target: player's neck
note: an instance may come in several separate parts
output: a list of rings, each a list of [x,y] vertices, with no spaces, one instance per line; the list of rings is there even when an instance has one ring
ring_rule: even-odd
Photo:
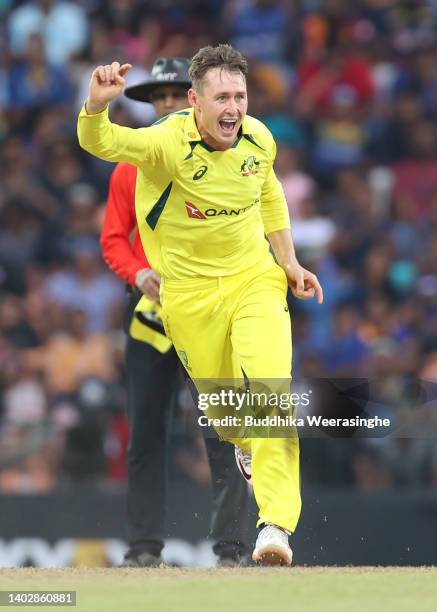
[[[221,143],[215,140],[208,132],[199,130],[203,143],[204,142],[208,145],[216,150],[220,150],[223,151],[231,148],[234,143],[229,144],[231,145]]]

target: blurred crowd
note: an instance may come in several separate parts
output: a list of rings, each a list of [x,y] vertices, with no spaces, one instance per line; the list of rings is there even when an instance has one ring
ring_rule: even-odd
[[[84,99],[93,66],[115,60],[133,63],[127,85],[144,80],[156,56],[191,56],[203,45],[229,41],[250,59],[249,112],[267,123],[278,144],[276,170],[286,193],[300,263],[316,272],[325,290],[323,308],[312,302],[292,302],[295,377],[369,378],[378,382],[378,398],[391,414],[420,406],[420,414],[402,439],[303,440],[305,482],[348,483],[369,491],[392,486],[437,486],[437,446],[433,441],[433,403],[417,382],[437,379],[437,0],[159,0],[36,0],[0,2],[0,493],[48,492],[75,481],[91,479],[103,485],[124,483],[128,430],[124,412],[122,322],[126,287],[105,268],[100,255],[99,234],[112,165],[90,157],[77,147],[75,119]],[[209,471],[186,391],[180,393],[172,442],[172,474],[207,484]],[[134,128],[154,121],[152,106],[122,98],[112,107],[112,120]],[[427,404],[432,407],[420,429]]]

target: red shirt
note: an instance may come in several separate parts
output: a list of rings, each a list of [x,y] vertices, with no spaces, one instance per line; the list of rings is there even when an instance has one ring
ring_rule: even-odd
[[[408,159],[394,164],[393,171],[395,181],[393,193],[395,205],[402,210],[403,217],[413,222],[420,220],[431,220],[433,203],[437,192],[437,159],[433,158],[428,160]]]
[[[369,102],[374,94],[374,84],[370,66],[368,62],[364,57],[358,56],[352,56],[347,59],[337,74],[332,75],[325,70],[325,66],[321,63],[304,59],[298,67],[298,79],[300,91],[311,90],[314,83],[321,74],[324,74],[323,80],[318,84],[315,96],[315,102],[320,111],[324,111],[329,106],[334,88],[338,85],[348,85],[356,92],[359,104]]]
[[[135,204],[135,194],[137,171],[135,166],[125,163],[118,163],[111,177],[108,198],[100,240],[104,260],[113,272],[131,285],[135,287],[135,275],[141,269],[150,267],[143,250],[136,223]]]

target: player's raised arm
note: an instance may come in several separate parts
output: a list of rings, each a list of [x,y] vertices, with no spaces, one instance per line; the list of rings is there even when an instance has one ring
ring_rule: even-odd
[[[120,126],[110,122],[108,114],[108,104],[122,93],[125,83],[124,75],[132,68],[130,64],[121,65],[114,61],[111,65],[99,66],[93,71],[89,87],[89,95],[79,115],[78,124],[78,139],[82,148],[99,158],[109,161],[124,161],[140,167],[145,161],[154,161],[159,155],[162,143],[162,136],[159,132],[159,127],[136,129]]]

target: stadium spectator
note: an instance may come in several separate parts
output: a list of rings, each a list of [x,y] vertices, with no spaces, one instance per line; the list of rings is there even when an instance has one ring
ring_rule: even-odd
[[[51,275],[47,280],[45,288],[46,295],[49,300],[63,307],[82,309],[86,316],[86,328],[89,333],[103,332],[111,327],[111,317],[122,299],[123,291],[120,285],[102,266],[98,241],[87,237],[79,237],[72,241],[70,251],[72,262],[70,266]]]
[[[85,15],[82,8],[77,3],[54,0],[32,0],[12,10],[9,19],[9,25],[10,47],[13,54],[19,57],[24,51],[28,43],[29,37],[34,34],[40,34],[44,42],[48,60],[54,65],[62,65],[68,62],[71,56],[82,51],[86,46],[88,29]]]
[[[409,209],[410,221],[415,222],[430,219],[431,211],[437,188],[437,154],[435,126],[433,122],[421,120],[411,126],[409,150],[405,159],[396,163],[393,168],[394,176],[394,203],[395,207],[404,206]]]
[[[8,110],[15,113],[27,110],[36,112],[48,105],[54,106],[67,103],[71,97],[69,80],[64,69],[51,65],[46,62],[42,39],[37,33],[29,36],[22,60],[13,67],[9,75],[9,99]]]
[[[315,182],[301,167],[301,152],[295,148],[284,144],[278,146],[276,161],[276,172],[278,177],[282,184],[287,201],[291,219],[296,221],[301,215],[301,206],[303,201],[313,196],[316,188]],[[272,125],[270,124],[270,128],[272,131]],[[279,135],[279,140],[281,143],[281,138]]]
[[[229,34],[229,38],[233,45],[250,58],[273,63],[281,62],[285,53],[286,33],[288,18],[287,10],[284,5],[274,0],[251,0],[247,2],[227,2],[225,9],[225,27]]]

